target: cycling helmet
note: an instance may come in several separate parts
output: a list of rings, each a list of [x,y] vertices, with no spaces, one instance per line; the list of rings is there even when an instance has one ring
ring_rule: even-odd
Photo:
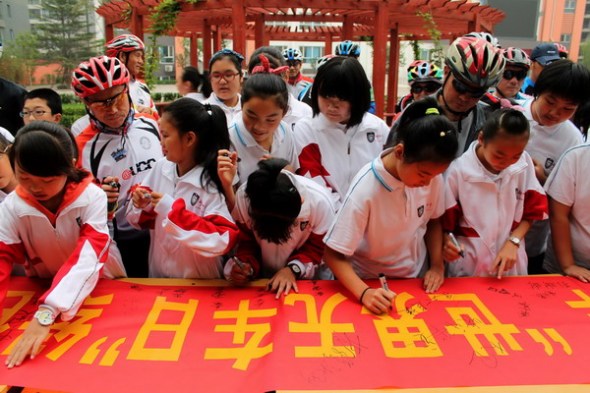
[[[330,54],[323,56],[317,60],[317,61],[316,69],[318,69],[323,65],[333,58],[337,56],[336,55]]]
[[[456,39],[449,47],[446,54],[445,63],[450,69],[455,77],[464,82],[477,87],[487,88],[496,84],[501,77],[505,66],[505,59],[501,52],[486,41],[478,38],[464,36]]]
[[[416,82],[436,82],[442,84],[443,73],[442,69],[435,64],[427,61],[422,60],[418,60],[413,62],[408,68],[408,75],[407,73],[408,82],[410,85]]]
[[[132,52],[138,50],[144,50],[145,48],[144,44],[137,36],[130,34],[124,34],[116,37],[106,43],[106,55],[110,57],[116,57],[121,52]]]
[[[486,41],[496,48],[501,48],[501,46],[497,38],[491,34],[487,32],[470,32],[472,33],[465,34],[464,37],[472,37],[482,39]]]
[[[71,86],[77,96],[83,99],[89,96],[112,87],[126,84],[130,81],[130,76],[127,68],[123,65],[119,59],[113,57],[101,56],[92,58],[87,61],[80,64],[72,73],[72,81]]]
[[[343,56],[351,56],[356,57],[360,56],[360,46],[357,44],[349,40],[347,40],[338,44],[335,50],[336,55]]]
[[[284,50],[282,54],[284,59],[287,61],[303,61],[303,56],[300,50],[295,48],[288,48]]]
[[[522,49],[514,47],[509,47],[502,50],[502,52],[506,61],[506,65],[510,65],[519,66],[528,69],[530,68],[531,62],[529,56]]]
[[[568,50],[565,46],[560,43],[556,42],[555,45],[556,46],[559,53],[560,58],[565,59],[567,59],[569,54]]]

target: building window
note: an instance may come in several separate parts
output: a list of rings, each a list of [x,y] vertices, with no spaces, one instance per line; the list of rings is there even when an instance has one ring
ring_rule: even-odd
[[[162,64],[173,64],[174,62],[174,50],[173,46],[159,46],[158,48],[160,60],[161,65]]]
[[[32,19],[41,19],[41,9],[29,9],[29,18]]]
[[[566,44],[566,43],[570,43],[571,39],[571,34],[562,34],[560,38],[560,42]]]
[[[7,4],[7,17],[10,17],[8,18],[12,17],[11,13],[11,9],[10,4]]]
[[[14,30],[13,29],[9,29],[9,35],[11,40],[14,40],[15,38]]]
[[[28,4],[31,5],[40,5],[41,1],[42,0],[28,0]]]
[[[564,12],[567,13],[573,13],[575,12],[576,4],[576,0],[567,0],[565,1]]]
[[[324,47],[316,46],[306,46],[302,48],[302,53],[304,58],[304,62],[311,63],[315,64],[315,63],[319,58],[323,56],[323,51]]]
[[[583,25],[583,29],[587,29],[590,28],[590,19],[584,19]]]

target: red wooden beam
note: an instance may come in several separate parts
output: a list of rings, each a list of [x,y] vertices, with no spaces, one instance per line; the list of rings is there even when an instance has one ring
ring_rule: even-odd
[[[383,117],[384,109],[385,83],[385,75],[386,53],[387,38],[389,22],[389,15],[386,8],[386,3],[380,3],[378,7],[375,10],[376,15],[375,16],[375,34],[373,37],[373,88],[375,103],[375,114],[380,117]]]

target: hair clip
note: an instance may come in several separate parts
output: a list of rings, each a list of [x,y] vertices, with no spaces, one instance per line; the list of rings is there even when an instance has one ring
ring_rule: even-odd
[[[240,63],[244,61],[245,59],[243,55],[231,49],[225,48],[224,48],[215,53],[212,57],[212,59],[222,55],[230,55],[234,56],[238,59]]]
[[[438,109],[436,108],[429,108],[425,111],[425,115],[440,115],[440,113]]]
[[[260,54],[259,57],[261,64],[254,67],[252,70],[251,74],[264,73],[269,73],[279,75],[288,70],[290,68],[287,66],[282,66],[275,69],[270,67],[270,63],[268,59],[264,54]]]
[[[211,103],[206,103],[202,105],[204,106],[204,108],[210,117],[212,114],[212,108],[210,104]]]

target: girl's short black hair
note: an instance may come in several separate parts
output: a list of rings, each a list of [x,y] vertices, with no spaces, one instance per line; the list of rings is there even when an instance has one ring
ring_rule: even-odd
[[[47,177],[66,175],[69,181],[79,182],[89,174],[74,164],[78,157],[78,148],[72,133],[60,125],[55,123],[44,121],[34,121],[20,129],[17,133],[13,145],[9,151],[9,158],[14,171],[16,163],[24,171],[34,176]]]
[[[457,133],[454,126],[445,116],[441,115],[442,111],[435,98],[427,97],[413,103],[405,109],[400,119],[399,125],[396,135],[395,144],[402,143],[404,146],[404,160],[408,163],[427,161],[442,163],[450,163],[455,157],[458,147]]]
[[[193,87],[192,90],[196,92],[199,91],[207,98],[211,95],[212,89],[209,79],[207,76],[207,72],[201,74],[196,67],[188,66],[183,69],[183,72],[181,78],[183,82],[189,81]]]
[[[523,113],[519,110],[508,108],[504,108],[495,111],[489,116],[483,126],[482,130],[483,140],[487,142],[495,138],[501,131],[509,135],[516,136],[529,136],[530,130],[529,122]]]
[[[329,98],[334,97],[347,101],[351,104],[351,116],[346,127],[352,127],[361,123],[363,117],[370,107],[371,100],[370,95],[371,85],[362,66],[359,61],[354,58],[348,57],[334,57],[319,68],[312,87],[311,96],[311,104],[314,116],[318,115],[320,112],[318,101],[318,96],[327,97]]]
[[[180,134],[185,134],[191,131],[195,133],[197,137],[197,146],[194,152],[194,158],[196,163],[204,167],[201,177],[201,183],[208,186],[212,181],[217,188],[219,192],[223,193],[223,188],[217,170],[217,162],[218,150],[223,149],[229,149],[230,141],[227,123],[225,114],[222,109],[215,105],[203,104],[191,98],[180,98],[171,103],[164,108],[162,115],[168,114],[167,120],[177,129]]]
[[[243,85],[241,99],[242,106],[253,97],[257,97],[264,99],[273,98],[278,106],[286,112],[288,108],[289,95],[286,83],[280,76],[269,73],[257,73],[250,76]]]
[[[537,97],[544,93],[549,93],[564,99],[574,102],[578,105],[590,99],[590,72],[587,67],[582,64],[575,63],[567,59],[563,59],[555,61],[544,67],[535,83],[534,90],[534,96]]]
[[[222,49],[214,54],[211,59],[209,63],[209,71],[211,70],[214,63],[225,58],[229,59],[234,65],[236,69],[240,76],[243,76],[242,63],[244,59],[243,55],[230,49]]]
[[[280,158],[272,158],[258,162],[258,169],[248,176],[245,192],[249,200],[249,213],[252,219],[253,230],[260,238],[273,243],[280,244],[288,241],[294,224],[300,212],[302,203],[300,194],[288,175],[280,171],[288,164],[288,161]]]

